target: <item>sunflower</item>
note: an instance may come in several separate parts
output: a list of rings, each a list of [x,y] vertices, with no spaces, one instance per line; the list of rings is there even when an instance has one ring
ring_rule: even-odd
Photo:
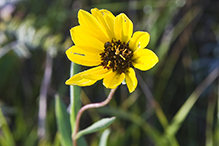
[[[66,52],[68,58],[73,62],[81,65],[88,66],[94,66],[94,67],[85,71],[79,73],[73,76],[65,82],[68,85],[89,86],[93,84],[99,80],[103,79],[103,85],[107,88],[113,89],[120,85],[125,79],[128,89],[130,93],[134,91],[136,87],[138,82],[133,68],[136,68],[140,70],[145,71],[150,69],[158,62],[158,58],[154,52],[148,49],[145,49],[149,42],[150,36],[148,32],[138,31],[133,34],[133,23],[123,12],[115,17],[110,11],[104,9],[100,10],[96,8],[93,9],[91,9],[91,13],[83,10],[79,10],[78,15],[78,20],[80,25],[73,27],[70,31],[71,37],[75,45],[69,48]]]

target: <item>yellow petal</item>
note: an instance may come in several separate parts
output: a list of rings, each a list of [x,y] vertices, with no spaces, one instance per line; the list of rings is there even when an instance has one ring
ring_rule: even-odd
[[[102,10],[99,10],[103,15],[106,20],[107,23],[109,28],[110,28],[110,30],[114,31],[114,24],[115,16],[109,11],[105,9],[100,9]]]
[[[105,51],[98,48],[96,48],[89,46],[90,47],[86,46],[81,46],[77,45],[76,47],[80,48],[81,49],[90,54],[93,54],[98,55],[104,52]]]
[[[114,22],[115,17],[111,12],[105,9],[100,9],[102,10],[98,10],[105,16],[109,16],[111,20],[112,19]]]
[[[135,32],[129,43],[129,47],[132,51],[136,51],[135,50],[144,48],[148,45],[150,38],[150,34],[146,32],[138,31],[136,32]]]
[[[95,8],[91,10],[92,15],[94,16],[105,30],[106,31],[108,36],[110,40],[113,38],[114,38],[114,30],[113,32],[114,25],[114,21],[115,17],[110,11],[106,10],[102,9],[104,10],[99,10],[96,8]]]
[[[83,72],[82,77],[86,79],[99,80],[105,77],[109,71],[108,69],[104,69],[104,67],[102,66],[97,66],[99,67],[95,67],[86,71]]]
[[[120,85],[124,79],[125,78],[125,74],[124,73],[120,74],[116,72],[111,71],[104,77],[103,81],[103,85],[107,88],[109,88],[113,89]]]
[[[138,50],[134,52],[132,59],[132,63],[134,67],[143,71],[149,70],[150,69],[157,64],[159,60],[156,54],[152,51],[148,49],[138,49]]]
[[[75,44],[75,45],[80,46],[87,46],[88,48],[90,47],[95,48],[100,50],[104,50],[104,44],[103,40],[99,40],[98,38],[94,36],[89,34],[90,33],[86,33],[86,29],[83,30],[83,27],[79,26],[75,26],[77,27],[74,27],[70,30],[71,36]]]
[[[127,85],[128,88],[130,93],[134,91],[136,89],[138,82],[136,77],[135,72],[133,68],[129,68],[127,72],[125,73],[125,77]]]
[[[101,56],[99,54],[91,53],[88,52],[84,50],[77,46],[73,46],[69,48],[66,52],[67,56],[71,61],[81,65],[88,66],[96,66],[101,64]]]
[[[89,86],[94,84],[97,80],[84,79],[81,75],[84,73],[82,72],[80,73],[79,73],[73,76],[65,82],[67,85],[72,85],[85,86]]]
[[[78,37],[78,35],[82,37],[79,38],[88,38],[85,36],[89,36],[87,37],[91,36],[91,37],[96,39],[103,43],[107,42],[108,40],[108,39],[105,35],[101,35],[104,33],[97,33],[86,27],[82,26],[79,25],[79,26],[74,27],[70,30],[71,36],[74,42],[74,39],[77,39],[74,37]],[[75,33],[76,33],[76,35],[72,34]]]
[[[123,13],[122,13],[118,15],[117,15],[115,19],[115,22],[114,31],[116,39],[126,43],[129,41],[133,32],[133,24],[131,20]]]
[[[103,28],[100,24],[95,17],[88,12],[85,11],[81,9],[80,11],[79,9],[78,15],[79,23],[80,25],[88,28],[92,30],[90,31],[92,31],[102,36],[104,36],[104,34],[106,38],[107,37],[106,34],[107,34]]]
[[[103,14],[104,14],[104,17],[110,31],[111,33],[112,31],[112,38],[110,38],[110,42],[113,38],[115,38],[114,30],[114,26],[115,16],[109,11],[104,9],[99,11]]]

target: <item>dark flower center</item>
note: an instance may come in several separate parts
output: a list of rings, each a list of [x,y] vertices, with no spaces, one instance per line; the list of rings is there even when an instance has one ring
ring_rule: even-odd
[[[120,41],[115,41],[113,38],[111,42],[106,42],[104,45],[105,48],[103,53],[100,54],[101,56],[102,63],[100,64],[105,67],[104,68],[111,69],[114,71],[118,71],[121,75],[121,73],[125,73],[129,67],[132,67],[132,64],[131,59],[133,55],[133,51],[129,48],[128,44],[123,43],[119,40]]]

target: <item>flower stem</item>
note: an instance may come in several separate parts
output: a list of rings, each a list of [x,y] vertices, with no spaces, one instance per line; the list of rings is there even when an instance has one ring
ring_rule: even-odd
[[[73,144],[73,146],[77,146],[77,141],[76,136],[78,132],[80,119],[82,114],[84,114],[82,113],[88,109],[93,108],[97,108],[102,107],[109,103],[111,100],[117,88],[113,89],[112,88],[108,96],[105,101],[98,103],[94,103],[88,104],[82,107],[79,111],[77,115],[76,120],[75,129],[72,136]]]

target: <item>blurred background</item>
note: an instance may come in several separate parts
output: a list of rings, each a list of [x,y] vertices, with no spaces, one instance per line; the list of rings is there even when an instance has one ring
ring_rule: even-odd
[[[158,56],[160,61],[153,69],[143,72],[136,70],[139,83],[135,92],[129,94],[126,86],[120,85],[114,97],[107,107],[87,111],[83,114],[80,127],[85,128],[103,117],[116,116],[116,120],[110,127],[111,132],[108,141],[108,146],[153,146],[157,141],[154,134],[149,131],[151,127],[160,135],[164,134],[169,124],[187,99],[193,99],[192,93],[198,93],[197,100],[179,127],[174,134],[175,145],[186,146],[219,146],[219,140],[219,99],[219,85],[218,72],[212,74],[219,65],[219,0],[123,0],[119,1],[111,0],[0,0],[0,126],[0,145],[35,146],[41,145],[56,146],[61,145],[58,136],[55,112],[55,94],[59,94],[67,108],[70,102],[69,95],[69,86],[65,85],[65,81],[69,78],[70,62],[65,55],[65,51],[74,44],[71,40],[69,30],[74,26],[78,25],[77,13],[80,8],[88,11],[92,8],[108,9],[115,15],[124,12],[133,22],[135,31],[140,30],[149,32],[151,36],[148,48],[154,51]],[[101,80],[94,85],[82,88],[81,95],[82,104],[104,101],[109,91],[102,84]],[[101,132],[84,136],[89,146],[98,146]],[[88,68],[81,67],[81,71]],[[7,144],[7,140],[12,142]]]

